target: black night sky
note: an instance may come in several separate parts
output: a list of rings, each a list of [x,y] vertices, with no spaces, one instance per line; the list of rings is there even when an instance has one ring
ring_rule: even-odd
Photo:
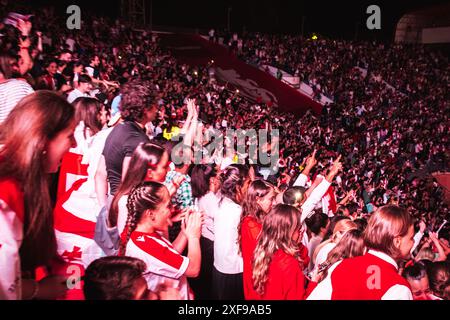
[[[397,21],[404,13],[423,8],[436,4],[448,3],[448,0],[396,0],[384,1],[378,0],[344,1],[296,0],[203,0],[191,1],[169,0],[145,0],[149,18],[151,7],[153,26],[170,26],[206,29],[213,27],[217,29],[226,27],[228,8],[232,8],[230,16],[231,30],[240,32],[244,30],[277,33],[301,34],[302,19],[304,15],[304,31],[306,36],[312,32],[317,32],[329,37],[351,39],[355,38],[369,40],[375,39],[388,41],[393,39],[393,31]],[[48,4],[53,4],[61,10],[61,14],[65,14],[64,6],[71,4],[78,4],[83,11],[93,11],[110,16],[117,16],[120,8],[120,0],[105,1],[71,0],[50,1],[46,0],[32,0],[36,6]],[[381,10],[382,28],[379,32],[366,29],[366,8],[372,4],[380,5]]]

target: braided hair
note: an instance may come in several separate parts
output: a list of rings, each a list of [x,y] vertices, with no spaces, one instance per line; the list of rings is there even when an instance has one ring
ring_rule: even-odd
[[[127,206],[128,214],[126,224],[126,229],[127,231],[125,241],[122,241],[120,249],[120,254],[125,254],[126,246],[132,233],[136,228],[143,214],[147,210],[156,210],[163,201],[162,190],[167,188],[162,184],[157,182],[149,181],[141,184],[132,189],[132,190],[128,197]]]

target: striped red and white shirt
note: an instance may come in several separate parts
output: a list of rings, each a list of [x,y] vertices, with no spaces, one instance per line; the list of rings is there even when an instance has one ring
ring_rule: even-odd
[[[146,263],[147,268],[145,277],[150,290],[156,291],[159,285],[167,281],[171,283],[180,290],[181,299],[190,300],[189,287],[185,273],[189,264],[189,259],[177,252],[171,243],[166,239],[157,233],[146,233],[135,231],[131,235],[127,246],[125,255],[141,259]]]
[[[0,123],[4,122],[7,117],[11,111],[17,104],[22,98],[34,92],[32,88],[27,82],[23,80],[14,79],[10,79],[0,84]]]

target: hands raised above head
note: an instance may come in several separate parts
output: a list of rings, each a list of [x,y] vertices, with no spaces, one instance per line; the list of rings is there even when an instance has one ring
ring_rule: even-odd
[[[341,159],[341,155],[339,155],[335,161],[334,161],[326,178],[327,181],[332,182],[332,181],[339,171],[341,171],[343,166],[340,160]]]
[[[317,149],[314,149],[313,153],[307,158],[306,163],[306,167],[311,169],[313,167],[317,164],[317,161],[315,157],[316,155]]]

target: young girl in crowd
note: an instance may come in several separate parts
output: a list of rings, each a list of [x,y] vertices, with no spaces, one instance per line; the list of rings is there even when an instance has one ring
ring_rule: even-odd
[[[145,181],[149,181],[164,182],[169,166],[169,156],[163,147],[152,143],[141,143],[132,154],[129,168],[112,201],[109,213],[109,223],[110,227],[118,227],[119,234],[122,234],[124,229],[128,214],[127,207],[127,202],[128,196],[132,189]]]
[[[244,295],[246,300],[250,300],[258,298],[258,294],[253,290],[252,271],[252,266],[253,256],[257,241],[257,239],[261,231],[263,217],[271,210],[276,196],[275,190],[271,184],[263,180],[258,179],[252,182],[249,187],[243,203],[241,220],[238,229],[238,237],[243,260],[243,275]]]
[[[196,211],[187,214],[182,224],[182,230],[172,244],[161,234],[167,234],[171,221],[170,197],[167,188],[158,182],[145,182],[131,191],[127,203],[128,213],[126,237],[121,247],[121,252],[125,252],[125,256],[129,256],[141,259],[147,264],[146,277],[148,288],[152,291],[156,291],[158,287],[170,278],[176,280],[174,286],[180,290],[181,299],[192,299],[186,277],[197,277],[199,273],[201,262],[200,239],[202,219],[200,213]],[[187,257],[181,255],[187,244],[188,252]]]
[[[398,274],[398,267],[397,263],[405,259],[409,258],[411,249],[413,245],[414,227],[412,218],[406,210],[395,205],[387,205],[377,209],[369,219],[367,228],[364,233],[364,241],[368,251],[364,255],[339,261],[329,268],[327,277],[317,286],[308,298],[314,300],[412,300],[412,294],[408,282]]]
[[[234,164],[227,167],[221,174],[220,178],[221,182],[219,207],[215,215],[214,224],[214,231],[215,239],[221,239],[214,242],[214,258],[213,281],[212,285],[216,300],[240,300],[244,299],[243,288],[243,262],[242,257],[239,251],[238,236],[238,226],[241,218],[242,210],[241,205],[245,197],[250,182],[248,167],[240,164]]]
[[[299,246],[302,234],[304,230],[300,219],[301,213],[293,206],[282,204],[275,206],[269,214],[264,217],[262,225],[262,230],[254,252],[253,271],[253,281],[254,289],[261,299],[268,300],[304,300],[311,288],[305,290],[306,279],[303,273],[305,265],[302,259]]]
[[[317,269],[319,265],[325,262],[330,251],[339,243],[341,239],[348,231],[353,229],[357,229],[357,225],[352,221],[348,219],[345,219],[340,221],[336,224],[334,228],[332,237],[329,239],[324,241],[316,248],[314,253],[311,253],[312,258],[314,265],[314,269]]]
[[[75,108],[75,120],[77,124],[74,134],[77,143],[77,147],[70,149],[64,156],[61,165],[58,186],[57,200],[64,195],[65,191],[69,190],[73,183],[80,178],[84,178],[88,176],[87,169],[89,164],[83,158],[91,146],[93,137],[104,128],[107,121],[107,111],[104,105],[96,98],[84,97],[78,97],[72,104]]]
[[[81,97],[74,100],[75,112],[75,120],[78,124],[74,134],[78,146],[72,149],[63,157],[60,180],[63,175],[70,173],[75,174],[75,171],[66,170],[73,164],[72,168],[88,167],[85,171],[86,177],[80,177],[75,181],[70,181],[64,179],[67,183],[60,184],[60,194],[54,209],[54,225],[59,255],[68,262],[80,265],[83,270],[94,260],[100,257],[104,254],[100,247],[94,241],[95,224],[101,208],[98,202],[95,187],[95,174],[106,139],[112,129],[108,128],[102,129],[106,121],[104,104],[94,98]],[[71,156],[80,157],[79,161]],[[66,192],[65,187],[69,187]]]
[[[363,233],[361,230],[356,229],[352,229],[345,233],[335,247],[328,253],[326,261],[318,266],[317,271],[317,282],[321,281],[326,277],[328,273],[328,269],[337,262],[343,259],[351,258],[363,255],[366,251],[364,242]]]
[[[35,281],[35,272],[38,267],[51,265],[56,255],[56,242],[53,227],[53,218],[48,181],[48,173],[53,173],[57,171],[63,156],[71,147],[77,147],[73,134],[76,124],[74,117],[74,108],[63,98],[49,91],[40,91],[24,97],[11,112],[1,127],[0,136],[0,267],[2,271],[0,279],[0,299],[53,299],[60,296],[66,290],[65,277],[48,276],[39,281]]]
[[[202,228],[201,245],[202,261],[200,273],[199,277],[190,279],[190,284],[195,294],[197,300],[207,300],[212,299],[211,283],[212,281],[212,273],[214,258],[214,217],[218,208],[219,198],[217,194],[220,186],[220,182],[218,178],[218,172],[215,165],[195,165],[192,170],[191,177],[192,193],[199,211],[203,213],[204,221]]]

